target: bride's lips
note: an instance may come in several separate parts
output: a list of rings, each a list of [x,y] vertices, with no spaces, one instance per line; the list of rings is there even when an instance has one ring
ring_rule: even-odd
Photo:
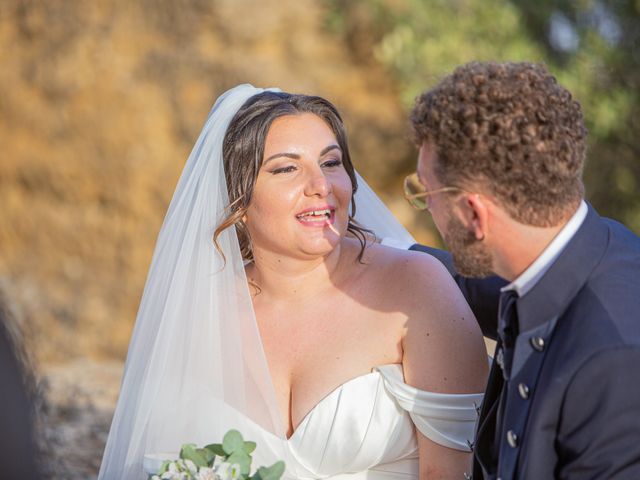
[[[324,228],[327,224],[332,225],[335,219],[335,207],[328,205],[324,205],[306,209],[296,214],[296,218],[298,222],[305,226],[318,228],[319,227]]]

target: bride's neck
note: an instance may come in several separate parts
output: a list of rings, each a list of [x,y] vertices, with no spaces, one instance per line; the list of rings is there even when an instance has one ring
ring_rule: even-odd
[[[336,282],[340,269],[341,260],[344,249],[339,245],[326,256],[309,259],[304,259],[289,257],[268,252],[254,252],[254,260],[247,270],[248,279],[251,285],[258,287],[258,294],[268,298],[272,301],[291,301],[296,302],[317,294]]]

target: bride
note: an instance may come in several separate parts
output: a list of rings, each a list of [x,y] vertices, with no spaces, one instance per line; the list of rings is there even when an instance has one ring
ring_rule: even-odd
[[[219,441],[231,427],[259,445],[254,455],[254,467],[283,459],[287,467],[284,478],[320,479],[461,478],[469,469],[470,445],[487,372],[486,352],[476,321],[448,272],[432,256],[379,245],[376,238],[412,239],[353,169],[341,118],[333,105],[319,97],[292,94],[240,85],[222,95],[214,105],[184,169],[158,238],[130,346],[120,395],[100,470],[100,479],[142,479],[144,454],[176,451],[182,443],[206,444]]]

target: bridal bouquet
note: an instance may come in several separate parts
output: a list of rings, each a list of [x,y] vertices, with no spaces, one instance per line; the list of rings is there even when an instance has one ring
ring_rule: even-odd
[[[285,463],[279,460],[270,467],[259,467],[254,474],[250,476],[252,459],[251,454],[256,448],[256,442],[245,441],[240,433],[235,430],[231,430],[225,434],[222,444],[211,444],[199,449],[195,444],[184,444],[181,449],[178,460],[163,462],[159,472],[149,477],[149,480],[279,480],[285,469]]]

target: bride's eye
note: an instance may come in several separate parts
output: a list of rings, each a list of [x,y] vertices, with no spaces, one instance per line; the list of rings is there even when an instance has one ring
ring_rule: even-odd
[[[290,173],[296,170],[295,166],[289,165],[291,166],[286,166],[274,169],[270,173],[275,174],[273,175],[284,173]]]
[[[342,165],[342,161],[339,159],[332,159],[322,163],[323,168],[324,167],[330,168],[334,167],[337,167]]]

